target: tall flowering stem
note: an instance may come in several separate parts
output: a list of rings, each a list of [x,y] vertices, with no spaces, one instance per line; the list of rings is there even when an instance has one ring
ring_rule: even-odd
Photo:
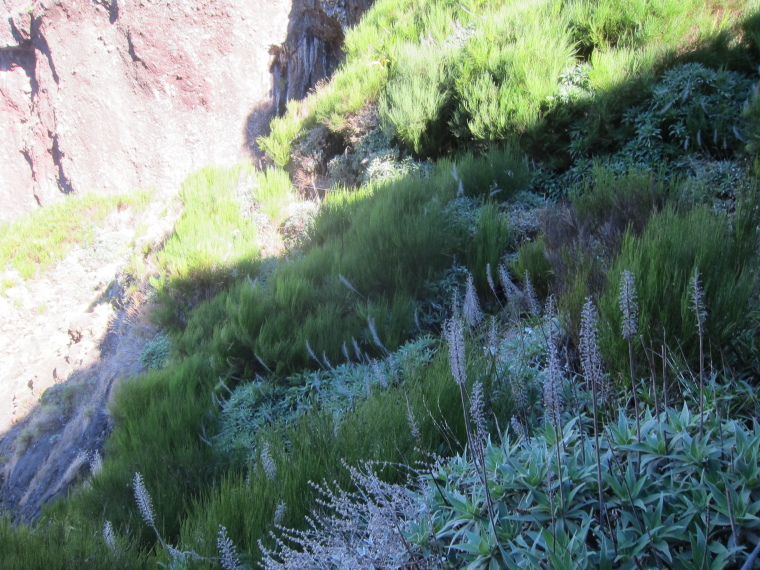
[[[602,384],[602,373],[601,360],[598,349],[597,338],[597,318],[596,309],[590,297],[587,297],[583,309],[581,319],[581,328],[580,347],[582,366],[586,382],[591,385],[592,393],[592,405],[594,424],[594,432],[597,472],[598,493],[600,524],[603,520],[605,513],[603,495],[600,454],[598,406],[599,388]]]
[[[467,277],[467,283],[465,296],[463,304],[463,314],[466,324],[472,329],[478,326],[483,321],[483,314],[481,309],[479,303],[473,280],[472,274],[468,272]]]
[[[554,298],[550,297],[547,303],[547,316],[549,327],[547,373],[544,382],[544,405],[547,419],[560,433],[562,429],[561,420],[562,398],[561,393],[562,379],[562,375],[556,343],[556,335],[554,327]]]
[[[620,308],[623,315],[622,324],[622,336],[628,342],[629,354],[629,360],[631,384],[635,410],[637,437],[637,442],[641,444],[641,436],[639,410],[637,390],[634,367],[633,350],[633,339],[638,331],[637,327],[638,311],[637,294],[634,277],[631,271],[625,270],[622,277],[620,288],[619,298]]]
[[[550,296],[547,302],[546,315],[549,327],[548,346],[548,367],[544,383],[544,397],[545,411],[547,419],[554,429],[556,442],[557,474],[559,482],[560,503],[564,509],[564,500],[561,453],[562,437],[562,423],[561,419],[562,401],[561,389],[562,385],[562,375],[557,348],[556,332],[554,327],[555,311],[555,304],[554,297]],[[554,517],[553,508],[552,509],[552,517]],[[564,510],[563,512],[563,523],[564,521]]]
[[[466,386],[465,346],[464,341],[464,324],[461,317],[458,313],[456,301],[454,307],[454,315],[444,325],[444,334],[449,350],[449,361],[453,377],[459,388],[465,422],[468,444],[473,453],[475,460],[481,471],[480,475],[485,489],[489,517],[494,535],[496,537],[496,529],[493,512],[493,504],[488,483],[485,456],[484,443],[471,428],[468,413]],[[471,399],[471,409],[478,424],[478,416],[482,416],[482,395],[478,395],[482,387],[476,389]],[[484,428],[484,419],[481,424]]]
[[[448,345],[449,351],[449,360],[450,366],[454,379],[459,386],[463,386],[466,380],[464,338],[462,320],[453,318],[445,322],[444,327],[444,335]]]
[[[529,311],[535,316],[540,315],[540,308],[535,290],[530,279],[530,274],[527,270],[525,274],[524,287],[524,292],[528,305]]]
[[[707,317],[707,314],[704,303],[704,293],[700,281],[699,268],[695,268],[694,274],[691,280],[691,288],[692,308],[696,315],[699,340],[699,348],[700,370],[699,376],[700,380],[700,435],[703,434],[704,404],[704,352],[703,347],[704,327],[704,323]]]

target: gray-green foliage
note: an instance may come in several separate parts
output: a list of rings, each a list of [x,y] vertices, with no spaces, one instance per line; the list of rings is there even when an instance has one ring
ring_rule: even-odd
[[[171,344],[169,337],[165,334],[160,333],[151,340],[147,342],[140,356],[141,363],[147,368],[154,369],[161,368],[165,365]]]
[[[487,507],[482,477],[470,457],[464,454],[437,465],[424,479],[427,510],[413,521],[407,521],[406,537],[421,556],[442,556],[450,566],[528,568],[550,565],[555,568],[630,568],[645,567],[694,568],[722,568],[743,560],[760,536],[760,469],[759,465],[760,425],[720,419],[711,412],[704,435],[699,435],[699,416],[685,407],[655,416],[648,411],[641,424],[642,444],[637,443],[635,422],[623,414],[604,431],[599,450],[604,467],[603,492],[606,514],[598,511],[595,465],[597,452],[589,435],[588,418],[567,422],[559,442],[550,428],[530,440],[506,439],[502,445],[488,443],[487,452],[488,479],[498,523],[494,530],[484,513]]]
[[[611,167],[641,165],[651,168],[666,160],[674,160],[686,154],[705,153],[715,157],[727,157],[740,148],[747,139],[747,123],[741,113],[752,92],[752,80],[744,74],[726,70],[715,70],[698,63],[680,64],[667,70],[651,88],[651,93],[644,101],[625,110],[618,138],[624,134],[619,151],[612,154],[606,159]],[[599,129],[593,128],[589,119],[582,119],[572,128],[569,152],[576,160],[569,182],[576,181],[590,155],[598,153]]]
[[[743,106],[752,93],[752,80],[742,74],[725,70],[714,70],[697,63],[679,65],[667,71],[654,87],[652,97],[644,106],[631,109],[626,116],[626,122],[635,128],[635,138],[623,149],[633,157],[669,157],[689,149],[723,156],[739,147],[743,139],[744,123],[741,116]]]
[[[411,175],[422,174],[430,169],[430,164],[417,162],[393,145],[390,137],[378,128],[362,136],[352,144],[350,150],[331,159],[328,164],[328,171],[333,184],[341,184],[351,186],[364,184],[379,183]]]
[[[355,355],[355,347],[346,347],[346,354],[352,358],[361,357],[362,361],[350,362],[333,367],[326,363],[320,363],[321,369],[294,374],[278,385],[264,378],[238,387],[222,407],[217,447],[224,452],[254,450],[260,431],[264,426],[280,422],[291,423],[308,410],[318,409],[324,414],[332,415],[335,422],[339,424],[341,416],[353,409],[356,404],[369,397],[372,390],[401,385],[408,378],[414,378],[420,368],[428,364],[434,353],[432,338],[422,337],[407,343],[382,360],[370,360],[363,354]]]

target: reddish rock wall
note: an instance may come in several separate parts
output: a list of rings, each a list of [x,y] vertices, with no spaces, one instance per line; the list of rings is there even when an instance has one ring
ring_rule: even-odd
[[[333,70],[340,58],[341,24],[358,19],[356,4],[369,5],[368,0],[329,2],[328,17],[318,0],[73,0],[0,0],[0,222],[59,198],[62,193],[135,189],[178,184],[192,170],[206,164],[229,164],[243,157],[274,107],[271,72],[273,45],[289,45],[288,54],[297,59],[306,46],[330,45],[329,65],[306,54],[306,63],[293,64],[287,80],[299,86],[286,97],[302,96],[313,83]],[[320,22],[332,35],[326,43],[304,18]]]
[[[332,73],[342,58],[343,28],[356,22],[373,0],[33,0],[0,0],[0,222],[71,193],[176,186],[190,171],[206,164],[230,164],[255,151],[255,137],[264,131],[275,108],[283,108],[287,99],[303,97],[314,83]]]

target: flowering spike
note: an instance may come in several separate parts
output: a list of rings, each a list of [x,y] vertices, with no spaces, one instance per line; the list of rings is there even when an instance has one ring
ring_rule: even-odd
[[[527,439],[527,435],[524,428],[518,419],[514,416],[512,416],[510,424],[519,442],[525,441]]]
[[[602,364],[597,341],[597,316],[596,309],[590,297],[587,297],[584,306],[581,317],[581,328],[580,347],[582,368],[587,382],[594,385],[598,391],[598,394],[601,401],[605,401],[607,396],[606,388],[603,381]]]
[[[475,434],[479,442],[485,442],[487,438],[486,419],[485,421],[484,408],[485,404],[484,399],[482,382],[478,382],[474,385],[470,400],[470,413],[475,425]]]
[[[701,334],[704,322],[707,317],[704,301],[704,292],[700,280],[700,276],[698,268],[695,271],[690,283],[690,290],[692,302],[692,308],[697,316],[698,326]]]
[[[496,289],[493,277],[490,263],[487,263],[486,268],[486,276],[489,287],[494,294],[494,295],[498,297],[496,291]]]
[[[217,545],[220,558],[221,566],[224,570],[238,570],[240,567],[237,551],[232,541],[227,535],[227,531],[225,527],[219,524],[219,530],[217,540]]]
[[[144,520],[149,526],[155,530],[155,525],[151,498],[144,484],[142,476],[138,471],[134,474],[133,484],[135,497],[138,508]]]
[[[450,318],[444,325],[444,333],[449,349],[449,360],[452,374],[457,384],[461,386],[465,384],[466,379],[465,360],[465,352],[463,326],[461,319]]]
[[[479,325],[483,318],[483,314],[481,310],[475,289],[472,275],[468,271],[465,299],[464,297],[463,313],[466,324],[472,329]]]
[[[261,454],[261,458],[262,466],[267,476],[270,480],[274,480],[276,477],[276,473],[277,469],[269,448],[269,443],[265,442]]]
[[[526,270],[525,276],[524,289],[525,289],[524,293],[528,303],[528,307],[530,311],[533,315],[540,315],[540,308],[535,291],[532,285],[530,278],[530,273]]]
[[[548,367],[543,385],[544,389],[544,399],[545,413],[548,421],[556,428],[561,430],[561,420],[562,398],[561,392],[562,384],[562,374],[557,349],[553,339],[550,338],[548,356]]]
[[[633,338],[637,333],[638,306],[637,301],[637,294],[634,277],[631,271],[625,270],[622,277],[620,288],[619,298],[620,308],[623,315],[622,324],[622,335],[624,339],[629,340]]]
[[[104,525],[102,532],[104,540],[106,544],[111,552],[116,552],[117,548],[116,541],[111,522],[107,520]]]

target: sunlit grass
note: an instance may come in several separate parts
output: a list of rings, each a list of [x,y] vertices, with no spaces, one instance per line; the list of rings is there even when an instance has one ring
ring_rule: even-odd
[[[80,196],[65,197],[60,201],[23,216],[14,222],[0,225],[0,268],[11,265],[25,278],[30,278],[50,267],[63,258],[76,245],[87,245],[91,244],[99,224],[111,213],[129,208],[138,209],[144,208],[150,200],[150,192],[141,191],[116,196],[91,194]]]

